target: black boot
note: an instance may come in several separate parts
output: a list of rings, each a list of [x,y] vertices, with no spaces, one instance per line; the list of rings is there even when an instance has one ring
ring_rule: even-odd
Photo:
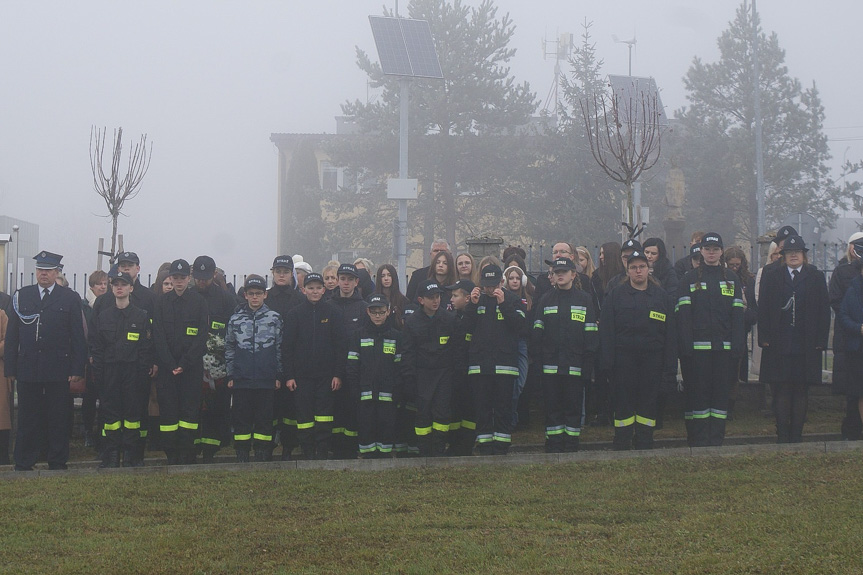
[[[99,466],[99,468],[116,468],[120,467],[120,452],[116,450],[107,450],[104,454],[102,461]]]
[[[123,455],[123,467],[143,467],[143,458],[139,456],[139,452],[137,447],[132,448],[124,450]]]
[[[236,451],[236,455],[237,463],[249,463],[250,459],[250,453],[249,449],[242,449],[238,448]]]
[[[0,430],[0,465],[10,465],[11,463],[9,451],[10,430]]]
[[[255,462],[267,462],[267,453],[265,449],[257,448],[254,450],[255,458]]]
[[[207,464],[213,464],[215,455],[217,451],[216,449],[204,448],[202,452],[202,463]]]

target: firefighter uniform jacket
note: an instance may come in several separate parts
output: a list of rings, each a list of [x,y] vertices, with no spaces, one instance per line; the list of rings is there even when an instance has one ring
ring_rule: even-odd
[[[326,378],[338,377],[343,380],[345,376],[346,353],[347,345],[342,311],[328,302],[323,301],[313,304],[307,300],[300,305],[289,311],[284,321],[283,340],[283,366],[285,380],[304,378]]]
[[[498,305],[497,298],[482,293],[477,304],[469,302],[465,310],[464,318],[467,332],[472,334],[468,352],[468,374],[494,375],[492,374],[518,376],[518,341],[527,320],[525,309],[519,298],[511,292],[504,290],[504,301]],[[585,293],[588,302],[591,297]]]
[[[676,379],[677,367],[677,335],[675,323],[673,300],[662,287],[649,282],[645,290],[637,290],[627,281],[612,290],[604,301],[599,327],[601,358],[600,364],[602,371],[610,373],[614,367],[616,355],[636,352],[649,352],[663,355],[663,377],[666,381]]]
[[[348,387],[358,393],[358,400],[373,400],[389,402],[398,401],[401,390],[403,337],[400,332],[386,324],[377,326],[367,319],[351,337],[347,355],[346,380]]]
[[[678,350],[681,356],[690,356],[695,350],[731,351],[732,357],[739,358],[746,354],[744,316],[744,306],[741,294],[742,285],[737,275],[732,271],[720,266],[701,265],[687,273],[679,284],[679,295],[677,304]]]
[[[347,336],[352,335],[360,326],[366,316],[366,304],[361,295],[359,289],[355,289],[351,297],[347,298],[342,297],[338,288],[334,291],[334,295],[329,301],[330,304],[340,309],[343,315],[343,320],[345,328],[345,332]]]
[[[237,307],[236,301],[227,291],[215,284],[211,284],[203,291],[198,292],[206,302],[208,313],[208,323],[207,330],[213,335],[225,337],[227,324],[231,317]]]
[[[165,370],[169,372],[178,367],[182,367],[187,374],[191,369],[203,370],[202,358],[205,352],[208,332],[208,313],[206,301],[194,288],[188,288],[180,296],[173,290],[157,298],[153,324],[155,348],[160,371]]]
[[[263,305],[257,311],[252,311],[248,305],[243,305],[228,321],[225,351],[228,379],[233,381],[234,389],[272,389],[276,380],[282,377],[281,345],[282,341],[282,320],[276,312]]]
[[[557,289],[547,292],[533,309],[535,316],[533,327],[533,343],[535,352],[541,361],[543,373],[550,374],[590,377],[594,361],[593,357],[599,345],[596,318],[592,298],[587,292],[574,288],[567,290]]]
[[[148,312],[130,303],[126,308],[120,309],[115,306],[104,307],[94,319],[89,336],[90,346],[96,380],[101,382],[106,364],[125,363],[137,364],[136,368],[140,369],[141,374],[145,374],[154,363],[151,327]]]
[[[405,317],[404,335],[405,343],[402,361],[406,364],[406,381],[411,381],[415,379],[417,370],[435,370],[453,367],[453,359],[450,344],[456,333],[456,318],[453,313],[441,308],[431,318],[421,309]]]

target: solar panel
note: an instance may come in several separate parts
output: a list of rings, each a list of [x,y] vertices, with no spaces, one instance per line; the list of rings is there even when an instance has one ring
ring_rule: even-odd
[[[635,123],[640,122],[642,110],[640,101],[644,95],[648,98],[648,115],[652,115],[653,98],[659,113],[659,125],[667,126],[668,122],[656,83],[654,78],[616,75],[607,75],[613,92],[619,99],[619,104],[626,115]],[[630,104],[634,109],[630,111]]]
[[[370,22],[382,69],[385,75],[436,78],[444,78],[436,52],[428,21],[373,16],[369,16]]]

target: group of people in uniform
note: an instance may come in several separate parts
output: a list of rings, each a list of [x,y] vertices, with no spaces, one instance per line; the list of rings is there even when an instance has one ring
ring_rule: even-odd
[[[269,461],[281,445],[280,459],[463,455],[505,455],[509,450],[529,356],[539,372],[545,404],[545,451],[577,452],[584,418],[584,397],[592,381],[604,382],[610,397],[615,449],[649,449],[661,414],[663,390],[683,379],[688,440],[692,446],[722,445],[741,361],[747,357],[746,330],[757,319],[762,381],[772,384],[778,441],[801,442],[809,385],[821,382],[821,354],[827,345],[831,300],[840,317],[848,366],[863,366],[863,284],[860,272],[863,235],[850,242],[845,294],[829,297],[825,274],[807,262],[807,245],[792,227],[784,227],[776,237],[778,259],[760,271],[760,287],[754,287],[741,251],[726,251],[719,233],[699,234],[689,255],[672,268],[659,239],[603,245],[605,265],[619,253],[621,273],[599,282],[585,274],[583,253],[562,241],[555,245],[547,273],[534,281],[516,264],[487,257],[477,266],[452,257],[444,241],[432,244],[432,264],[414,273],[404,298],[393,266],[380,266],[373,282],[366,266],[344,263],[324,274],[297,270],[292,256],[276,256],[271,267],[272,286],[262,275],[247,275],[237,296],[216,280],[216,262],[208,256],[170,262],[154,291],[140,285],[140,260],[134,252],[122,252],[108,275],[109,290],[95,300],[85,322],[78,294],[57,284],[62,256],[44,251],[36,255],[36,284],[19,289],[11,298],[5,344],[5,376],[17,380],[19,421],[14,453],[15,470],[29,470],[44,456],[50,469],[65,469],[69,455],[70,387],[85,381],[99,396],[102,467],[143,465],[145,441],[156,432],[169,464],[212,462],[217,451],[233,442],[237,461]],[[158,426],[148,424],[147,405],[152,393],[158,401]],[[848,418],[859,417],[863,403],[849,401]]]

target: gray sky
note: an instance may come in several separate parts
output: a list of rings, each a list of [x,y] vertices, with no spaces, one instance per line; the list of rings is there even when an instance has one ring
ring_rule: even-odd
[[[120,225],[127,247],[140,253],[143,273],[153,273],[162,261],[208,253],[231,274],[265,273],[275,254],[277,151],[269,140],[270,132],[333,132],[340,104],[347,99],[366,98],[365,78],[355,65],[355,45],[377,58],[367,18],[394,0],[348,0],[223,2],[151,0],[145,3],[83,1],[79,2],[5,2],[0,9],[0,213],[40,224],[41,248],[63,253],[68,271],[89,272],[95,267],[97,239],[111,234],[103,203],[93,190],[88,157],[90,126],[122,127],[128,137],[147,132],[154,145],[152,164],[139,196],[129,202]],[[519,50],[511,68],[519,81],[526,79],[544,102],[553,79],[553,61],[542,59],[541,41],[568,31],[578,36],[585,18],[593,23],[592,33],[607,73],[627,73],[627,48],[611,39],[638,37],[633,56],[633,74],[655,76],[669,114],[687,103],[681,79],[696,54],[708,62],[717,60],[716,38],[733,18],[739,1],[661,0],[641,1],[497,0],[501,13],[509,12],[517,27],[514,46]],[[863,158],[863,113],[855,100],[863,93],[861,75],[849,67],[863,9],[852,1],[758,0],[764,29],[778,33],[790,73],[807,85],[816,80],[827,112],[826,126],[835,160]]]

